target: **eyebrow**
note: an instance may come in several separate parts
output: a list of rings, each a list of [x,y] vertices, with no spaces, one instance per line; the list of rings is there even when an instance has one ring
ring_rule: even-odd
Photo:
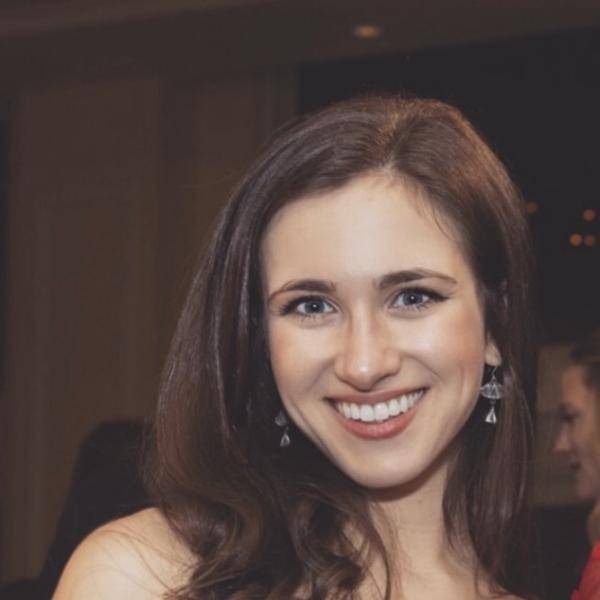
[[[439,279],[449,284],[457,285],[457,281],[453,278],[447,275],[428,269],[421,268],[415,269],[397,271],[386,274],[379,279],[376,283],[376,287],[380,290],[384,290],[399,284],[409,283],[423,279]],[[288,282],[270,294],[267,301],[270,301],[277,295],[284,292],[297,291],[316,293],[331,293],[335,291],[336,287],[334,283],[326,280],[312,279],[303,279],[299,280],[293,280]]]
[[[269,295],[268,300],[270,301],[277,295],[284,292],[297,291],[320,293],[331,293],[335,291],[336,287],[334,283],[330,281],[314,279],[303,279],[301,280],[293,280],[288,282],[278,289]]]
[[[424,279],[439,279],[449,284],[457,285],[457,281],[453,278],[445,274],[425,268],[420,268],[416,269],[404,270],[389,273],[381,277],[377,285],[380,291],[399,284],[408,283]]]

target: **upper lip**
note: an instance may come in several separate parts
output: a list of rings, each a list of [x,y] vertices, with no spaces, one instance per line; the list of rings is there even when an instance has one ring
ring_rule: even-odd
[[[415,387],[409,388],[360,394],[355,394],[328,396],[328,399],[337,403],[360,404],[375,404],[383,402],[425,389],[422,387]]]

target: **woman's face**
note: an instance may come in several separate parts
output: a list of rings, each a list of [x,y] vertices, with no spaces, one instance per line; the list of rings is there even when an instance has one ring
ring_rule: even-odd
[[[477,400],[484,364],[499,365],[500,359],[494,345],[487,340],[475,279],[457,244],[430,216],[424,199],[396,179],[382,173],[357,178],[339,190],[300,199],[280,209],[268,227],[262,243],[262,275],[267,308],[268,339],[273,372],[284,407],[297,426],[349,477],[368,488],[391,488],[413,481],[433,465],[445,465],[445,452],[469,416]]]
[[[600,500],[600,433],[597,426],[598,418],[596,410],[597,399],[593,390],[587,384],[585,380],[585,369],[581,366],[574,365],[567,368],[564,372],[561,379],[561,400],[559,411],[561,422],[559,431],[555,444],[555,451],[566,453],[575,476],[576,493],[582,500]]]

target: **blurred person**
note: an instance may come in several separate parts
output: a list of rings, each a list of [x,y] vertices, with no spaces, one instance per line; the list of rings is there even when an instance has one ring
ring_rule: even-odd
[[[222,213],[190,291],[165,368],[156,419],[156,447],[148,467],[148,482],[157,506],[102,527],[86,539],[74,553],[59,583],[56,600],[167,598],[193,600],[387,599],[504,600],[529,597],[526,501],[531,462],[531,441],[536,359],[531,328],[532,255],[522,199],[502,164],[458,110],[438,101],[392,97],[348,101],[296,120],[281,131],[249,170]]]
[[[576,495],[582,500],[594,504],[587,519],[587,530],[589,542],[593,547],[578,590],[572,598],[583,599],[600,598],[600,344],[600,328],[596,328],[571,349],[569,364],[561,375],[561,400],[559,406],[560,427],[555,444],[555,451],[566,454],[574,474]]]
[[[570,360],[561,377],[561,400],[559,406],[560,427],[555,443],[555,451],[566,454],[574,474],[575,490],[579,499],[593,503],[594,507],[590,513],[588,524],[588,536],[591,544],[600,539],[600,444],[600,327],[574,346],[570,354]]]

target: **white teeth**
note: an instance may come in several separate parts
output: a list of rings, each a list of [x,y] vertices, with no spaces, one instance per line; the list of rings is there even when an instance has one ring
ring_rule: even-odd
[[[372,406],[368,404],[364,404],[360,406],[360,420],[364,422],[371,422],[375,419],[374,410]]]
[[[420,399],[424,392],[420,391],[421,392],[415,392],[411,394],[409,394],[408,399],[408,409],[412,408]]]
[[[405,395],[400,398],[399,404],[400,406],[400,412],[403,413],[407,411],[409,407],[408,404],[408,397]]]
[[[389,412],[387,404],[383,403],[379,403],[374,406],[374,410],[375,420],[380,421],[386,421],[389,417]]]
[[[410,409],[421,399],[424,394],[424,390],[417,391],[394,398],[386,402],[381,402],[374,405],[366,404],[344,403],[335,403],[335,407],[346,419],[358,420],[369,423],[375,421],[382,422],[398,415],[406,412]]]

